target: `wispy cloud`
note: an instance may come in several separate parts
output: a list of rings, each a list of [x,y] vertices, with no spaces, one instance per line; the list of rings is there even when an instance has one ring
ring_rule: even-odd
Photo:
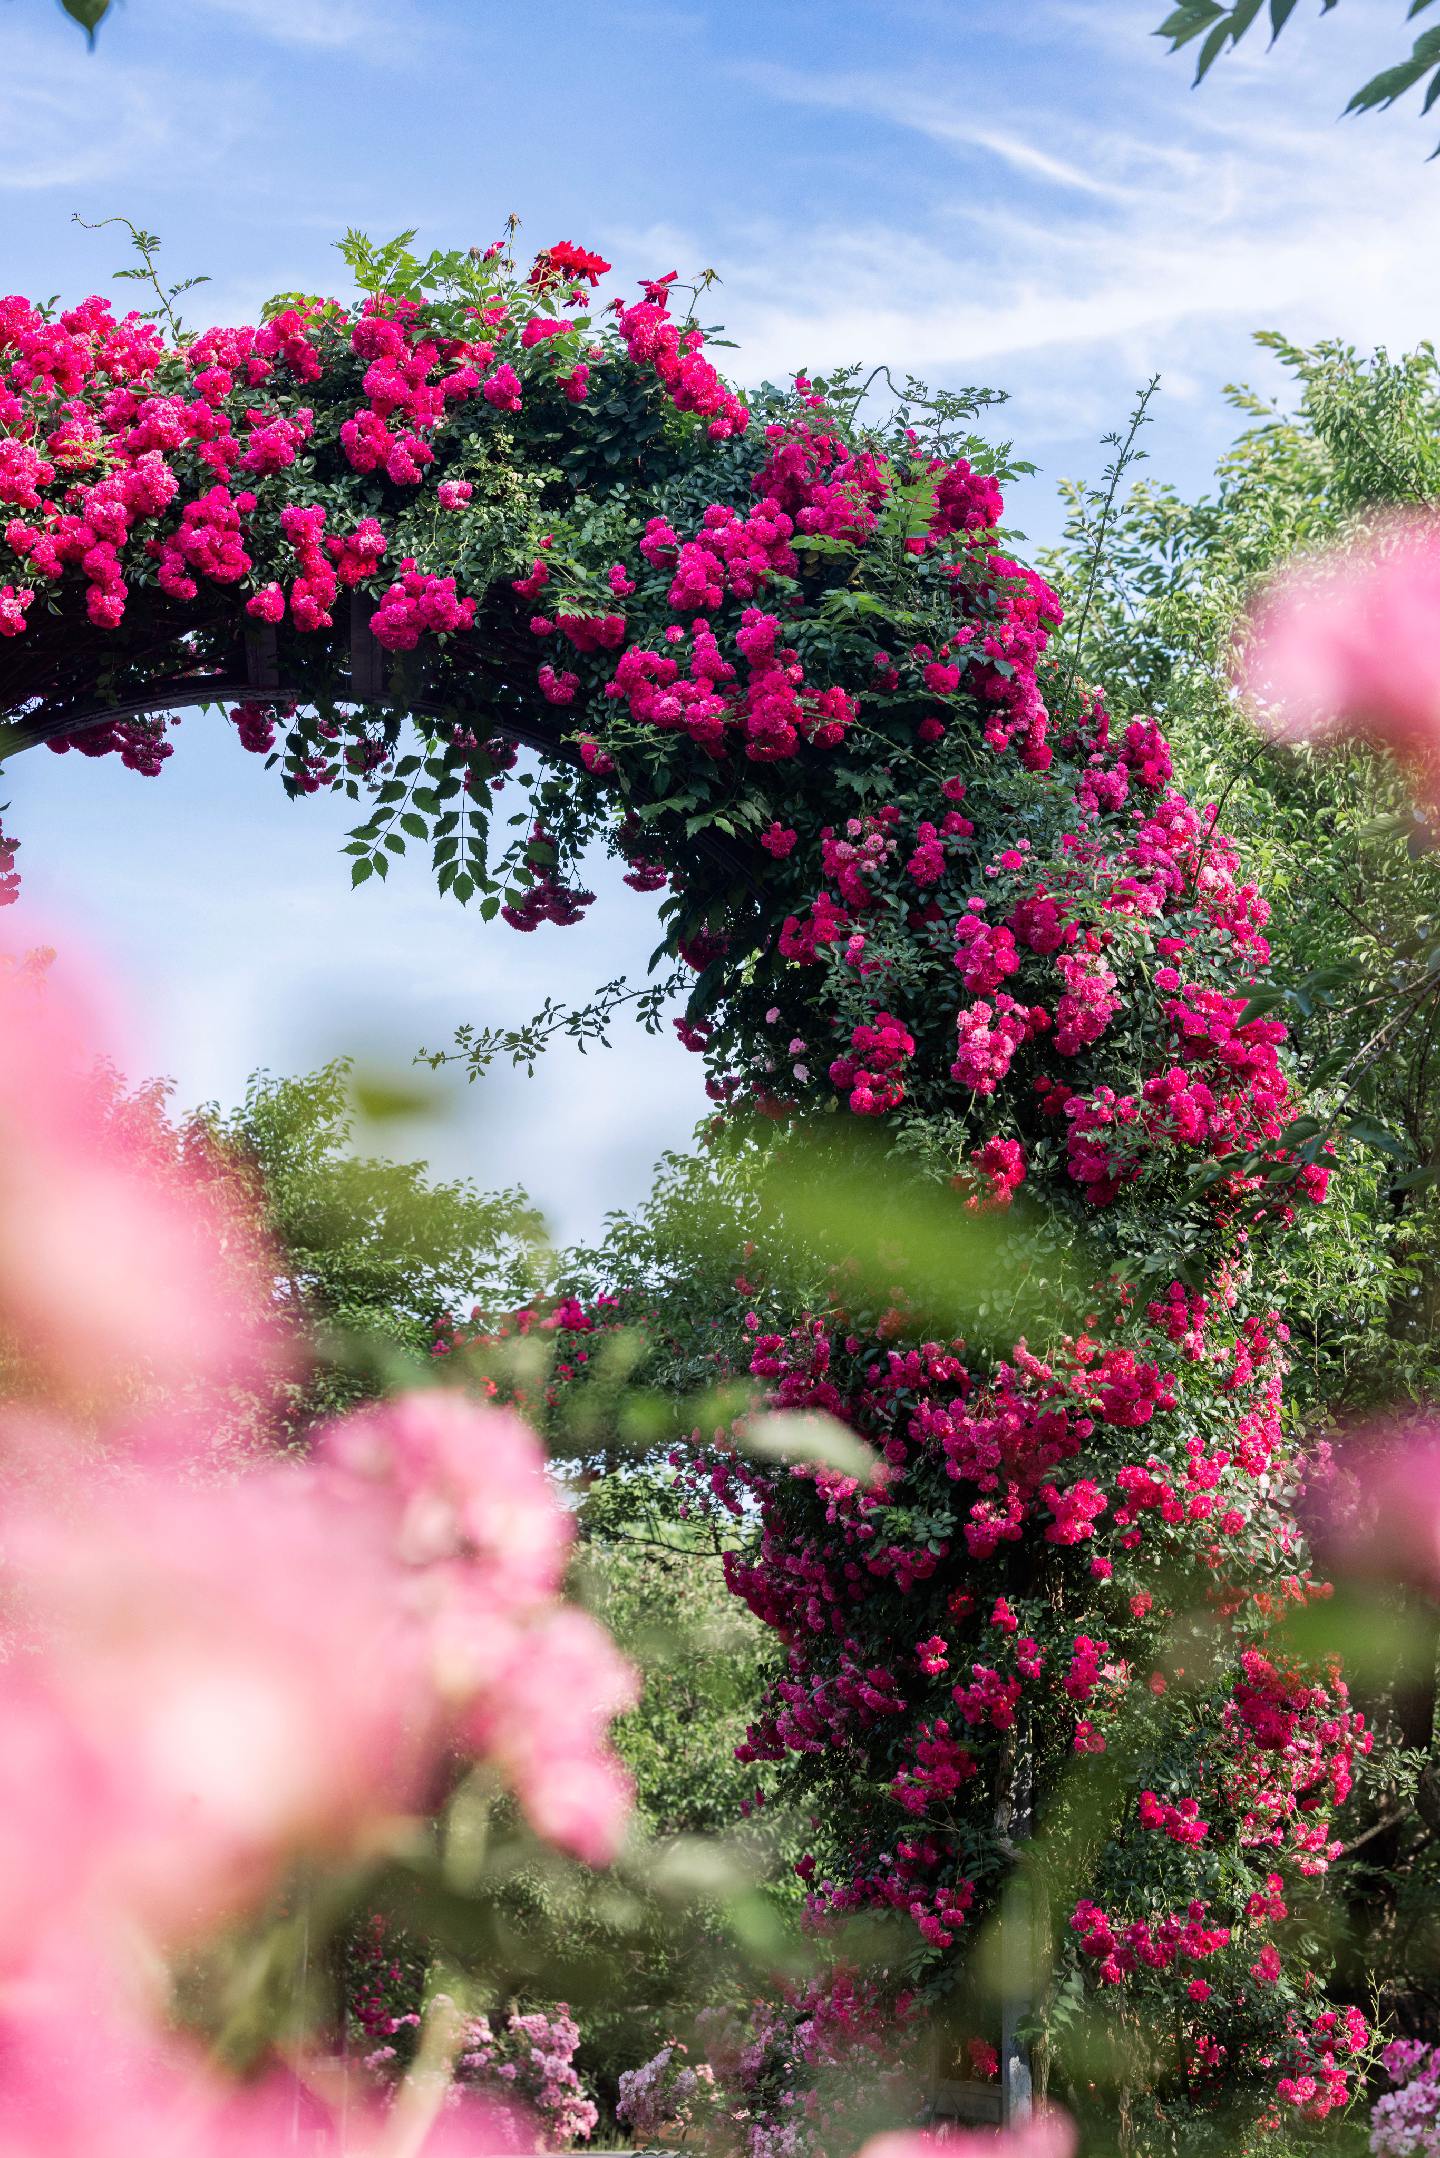
[[[980,150],[1015,170],[1068,191],[1105,198],[1124,197],[1128,191],[1040,146],[1025,134],[978,123],[962,116],[963,108],[913,84],[866,75],[809,73],[766,62],[741,63],[734,72],[764,93],[790,103],[861,115],[883,121],[956,150]]]
[[[236,124],[203,83],[186,81],[178,71],[112,64],[99,71],[76,46],[32,39],[6,26],[5,65],[0,71],[0,189],[28,193],[64,187],[79,190],[105,185],[132,173],[171,165],[194,181],[222,160],[236,138]]]
[[[269,40],[288,45],[335,49],[379,48],[382,40],[399,51],[411,40],[415,26],[407,19],[403,37],[396,39],[393,12],[387,17],[359,0],[198,0],[198,15],[224,19]],[[197,0],[186,0],[193,20],[197,12]]]
[[[988,379],[1015,392],[1014,424],[1023,443],[1045,445],[1097,420],[1111,425],[1133,386],[1158,368],[1184,400],[1202,378],[1213,388],[1250,367],[1249,332],[1262,327],[1404,347],[1431,333],[1440,301],[1433,176],[1417,164],[1409,136],[1330,125],[1326,91],[1289,114],[1247,84],[1218,101],[1175,104],[1171,77],[1142,65],[1110,109],[1026,82],[1007,101],[987,92],[946,106],[905,72],[801,76],[784,67],[746,68],[746,76],[769,97],[885,122],[954,152],[953,181],[932,161],[916,168],[912,215],[898,232],[892,217],[836,217],[800,230],[776,217],[728,235],[723,307],[745,377],[781,377],[796,366],[883,359],[950,384]],[[656,229],[661,253],[699,261],[716,237]],[[1076,36],[1094,19],[1090,11],[1066,6]],[[1031,185],[997,181],[995,159]]]

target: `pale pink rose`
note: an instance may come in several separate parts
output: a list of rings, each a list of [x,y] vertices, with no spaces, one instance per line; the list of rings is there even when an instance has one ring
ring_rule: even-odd
[[[560,1605],[527,1634],[519,1668],[514,1673],[494,1729],[493,1745],[514,1779],[516,1790],[537,1832],[594,1866],[613,1861],[623,1838],[633,1793],[630,1781],[607,1745],[608,1726],[615,1716],[632,1707],[638,1697],[638,1679],[602,1627],[581,1611]]]
[[[510,1409],[478,1406],[451,1388],[405,1394],[327,1428],[318,1445],[319,1458],[337,1463],[352,1475],[388,1484],[404,1510],[399,1533],[402,1557],[414,1564],[465,1556],[482,1561],[487,1582],[495,1596],[522,1604],[553,1596],[561,1585],[574,1533],[547,1474],[544,1452],[533,1430]]]
[[[260,1897],[292,1855],[363,1851],[397,1815],[424,1808],[448,1735],[431,1676],[428,1634],[408,1611],[404,1582],[391,1556],[392,1519],[368,1494],[346,1509],[303,1468],[281,1468],[195,1489],[158,1475],[131,1477],[59,1512],[18,1512],[7,1537],[33,1651],[14,1662],[0,1685],[0,1746],[8,1751],[13,1731],[57,1763],[45,1812],[32,1804],[15,1834],[40,1852],[59,1835],[70,1855],[70,1879],[51,1912],[52,1924],[104,1928],[128,1912],[165,1940],[191,1939]],[[14,1877],[0,1888],[0,1913],[30,1890]]]
[[[1297,563],[1272,581],[1254,607],[1237,664],[1237,677],[1263,730],[1282,740],[1321,740],[1343,734],[1388,750],[1410,769],[1424,802],[1440,799],[1440,516],[1413,511],[1392,517],[1358,541]]]
[[[864,2146],[859,2158],[947,2158],[1012,2158],[1072,2158],[1077,2142],[1075,2128],[1068,2116],[1052,2108],[1041,2108],[1026,2125],[1003,2131],[942,2130],[914,2132],[904,2131],[875,2138]]]
[[[101,1048],[86,1009],[51,976],[0,970],[0,1323],[53,1386],[90,1393],[140,1373],[174,1384],[241,1376],[250,1369],[259,1315],[243,1311],[224,1284],[215,1221],[182,1190],[159,1181],[137,1145],[107,1123],[93,1071]]]
[[[457,1753],[484,1758],[511,1784],[538,1833],[596,1865],[615,1857],[629,1812],[630,1788],[607,1743],[610,1720],[635,1701],[635,1675],[599,1625],[548,1592],[570,1534],[535,1437],[512,1416],[437,1390],[388,1404],[328,1433],[322,1457],[192,1486],[167,1467],[96,1474],[88,1490],[18,1494],[6,1532],[16,1647],[24,1649],[0,1673],[0,1794],[15,1801],[0,1834],[0,1950],[36,1951],[38,1933],[69,1929],[109,1937],[128,1915],[167,1943],[192,1939],[252,1905],[295,1856],[360,1856],[388,1836],[396,1817],[427,1809]]]
[[[57,1990],[0,2014],[0,2158],[278,2158],[294,2149],[319,2158],[508,2158],[538,2147],[521,2116],[470,2094],[419,2090],[390,2105],[360,2086],[335,2089],[322,2066],[313,2077],[279,2070],[255,2084],[240,2086],[222,2080],[205,2060],[173,2036],[122,2020],[85,1997],[63,1996]]]
[[[388,1493],[396,1509],[396,1555],[417,1573],[412,1602],[429,1623],[434,1681],[451,1715],[458,1747],[492,1762],[511,1783],[537,1833],[595,1865],[609,1863],[617,1853],[628,1817],[632,1787],[608,1746],[608,1725],[638,1697],[636,1675],[595,1620],[555,1600],[573,1535],[534,1433],[512,1411],[474,1404],[451,1390],[407,1394],[328,1428],[320,1447],[321,1462]]]
[[[482,1580],[467,1587],[456,1582],[454,1596],[436,1620],[440,1682],[453,1707],[462,1748],[494,1763],[512,1785],[537,1833],[595,1866],[611,1863],[622,1842],[632,1798],[631,1783],[607,1744],[608,1724],[638,1698],[637,1676],[600,1625],[574,1607],[552,1606],[520,1624],[495,1607]]]

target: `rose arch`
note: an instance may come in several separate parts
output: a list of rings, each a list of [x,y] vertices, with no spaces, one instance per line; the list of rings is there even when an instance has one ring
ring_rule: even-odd
[[[170,710],[213,704],[293,794],[340,788],[356,799],[355,880],[424,845],[442,890],[525,931],[579,919],[574,864],[600,834],[661,904],[666,949],[690,977],[679,1029],[723,1118],[872,1129],[963,1239],[990,1231],[996,1282],[963,1340],[863,1287],[799,1311],[741,1277],[727,1354],[787,1410],[826,1411],[870,1441],[876,1465],[858,1475],[725,1450],[703,1464],[706,1502],[752,1525],[730,1584],[776,1633],[777,1675],[746,1750],[815,1827],[801,1870],[817,1924],[878,1912],[890,1928],[888,2014],[899,1991],[1025,2071],[1012,2015],[965,1949],[1025,1879],[1032,1951],[1020,1989],[1055,2086],[1083,2105],[1087,2071],[1066,2063],[1065,2034],[1097,1991],[1110,2001],[1117,2078],[1172,2120],[1245,2102],[1319,2119],[1345,2099],[1364,2022],[1327,2006],[1293,1948],[1337,1846],[1331,1821],[1367,1740],[1335,1669],[1303,1670],[1270,1637],[1276,1619],[1314,1591],[1292,1512],[1302,1462],[1282,1423],[1284,1228],[1324,1196],[1328,1170],[1295,1105],[1282,1024],[1249,1009],[1267,963],[1266,908],[1209,811],[1186,799],[1154,722],[1120,717],[1050,656],[1059,602],[1003,543],[1001,484],[960,403],[913,394],[872,427],[852,375],[737,397],[668,277],[592,316],[600,258],[561,243],[519,272],[502,252],[415,258],[350,242],[358,300],[285,296],[255,325],[182,335],[92,301],[62,312],[0,300],[0,698],[11,750],[37,743],[161,769]],[[800,2091],[804,2049],[862,2029],[868,2009],[850,1979],[829,2024],[810,2001],[756,2108]],[[543,752],[545,772],[517,810],[517,744]]]

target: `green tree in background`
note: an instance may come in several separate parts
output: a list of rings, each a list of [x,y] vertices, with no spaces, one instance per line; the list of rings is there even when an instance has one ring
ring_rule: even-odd
[[[484,1194],[467,1180],[436,1180],[423,1162],[398,1162],[357,1148],[357,1139],[372,1139],[390,1104],[359,1080],[350,1059],[338,1059],[301,1078],[254,1074],[239,1109],[226,1114],[210,1104],[195,1119],[225,1157],[256,1180],[262,1222],[278,1253],[276,1293],[282,1305],[313,1330],[330,1359],[310,1376],[294,1401],[296,1427],[379,1390],[394,1362],[427,1358],[437,1319],[463,1300],[495,1308],[523,1301],[539,1279],[539,1218],[519,1188]]]

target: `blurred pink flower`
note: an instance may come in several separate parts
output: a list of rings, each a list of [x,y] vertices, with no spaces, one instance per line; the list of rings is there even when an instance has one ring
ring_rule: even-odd
[[[614,1860],[623,1838],[632,1798],[631,1783],[605,1741],[611,1718],[634,1705],[638,1692],[636,1676],[602,1627],[579,1609],[555,1605],[527,1627],[507,1627],[486,1605],[483,1587],[480,1596],[456,1602],[443,1651],[446,1680],[462,1692],[459,1731],[466,1749],[494,1761],[510,1779],[536,1833],[597,1867]]]
[[[0,1954],[39,1925],[97,1924],[129,1912],[167,1942],[191,1938],[253,1903],[294,1855],[364,1855],[404,1816],[434,1804],[456,1752],[488,1759],[513,1786],[538,1833],[598,1865],[615,1857],[628,1813],[630,1789],[608,1746],[608,1723],[635,1699],[635,1676],[599,1625],[554,1597],[570,1533],[535,1436],[515,1416],[437,1390],[398,1398],[326,1433],[318,1458],[190,1487],[169,1468],[101,1478],[87,1495],[15,1506],[7,1537],[20,1637],[32,1651],[0,1673],[0,1745],[23,1769],[0,1765],[0,1793],[18,1776],[15,1810],[0,1839],[14,1862],[0,1882]],[[51,1867],[57,1841],[69,1859]]]
[[[487,2100],[440,2086],[405,2093],[392,2106],[368,2091],[329,2088],[318,2072],[313,2085],[285,2070],[243,2087],[224,2081],[191,2048],[140,2023],[130,2024],[57,1990],[0,2016],[0,2158],[272,2158],[299,2149],[316,2158],[500,2158],[536,2148],[521,2117]]]
[[[164,1951],[187,1946],[259,1903],[296,1859],[362,1861],[392,1841],[398,1819],[441,1804],[466,1754],[478,1754],[510,1782],[538,1832],[597,1864],[615,1855],[630,1793],[607,1742],[610,1718],[634,1699],[634,1676],[599,1625],[559,1601],[573,1531],[535,1435],[515,1416],[437,1389],[402,1397],[329,1428],[310,1458],[222,1474],[194,1445],[218,1380],[270,1375],[268,1261],[243,1194],[186,1177],[186,1159],[148,1143],[144,1118],[108,1115],[82,1013],[52,989],[0,971],[0,1327],[29,1399],[4,1408],[6,1609],[0,1657],[0,2158],[266,2158],[292,2143],[299,2108],[305,2148],[360,2158],[481,2158],[526,2147],[528,2131],[440,2086],[404,2090],[393,2111],[329,2104],[288,2076],[240,2089],[221,2080],[161,2028]]]
[[[1254,704],[1260,727],[1277,739],[1295,741],[1346,735],[1388,750],[1410,769],[1423,801],[1440,802],[1440,517],[1415,511],[1392,517],[1359,541],[1319,554],[1284,571],[1263,591],[1251,615],[1249,634],[1237,659],[1238,684]]]
[[[1397,1424],[1354,1432],[1334,1448],[1331,1476],[1311,1491],[1318,1516],[1314,1536],[1327,1562],[1349,1572],[1408,1581],[1440,1598],[1440,1430],[1433,1423]]]
[[[1039,2109],[1029,2122],[1020,2127],[999,2131],[943,2130],[893,2133],[869,2141],[860,2154],[860,2158],[947,2158],[1024,2158],[1072,2158],[1077,2141],[1074,2127],[1068,2116],[1052,2108]]]
[[[434,1389],[402,1396],[328,1427],[319,1442],[318,1455],[360,1479],[385,1483],[402,1508],[399,1537],[401,1555],[412,1564],[464,1557],[484,1561],[486,1579],[495,1596],[522,1604],[553,1596],[561,1586],[574,1532],[546,1472],[545,1457],[533,1431],[510,1409],[479,1408],[453,1390]]]
[[[573,1537],[534,1432],[511,1410],[476,1405],[455,1392],[439,1389],[404,1395],[329,1427],[319,1443],[319,1463],[385,1492],[394,1508],[396,1557],[413,1570],[412,1603],[429,1625],[432,1678],[450,1714],[459,1749],[493,1762],[511,1783],[537,1833],[594,1865],[608,1864],[619,1850],[630,1808],[631,1786],[607,1744],[608,1725],[637,1699],[636,1675],[595,1620],[556,1601]]]
[[[8,1755],[16,1734],[53,1765],[49,1779],[19,1811],[15,1856],[61,1843],[70,1865],[48,1915],[51,1926],[102,1928],[128,1916],[169,1942],[194,1937],[260,1897],[292,1854],[362,1850],[397,1815],[423,1807],[448,1736],[431,1679],[428,1640],[406,1609],[386,1512],[372,1501],[343,1510],[303,1467],[284,1467],[194,1489],[167,1475],[129,1477],[64,1510],[19,1511],[10,1522],[9,1550],[32,1652],[7,1668],[0,1686],[0,1746]],[[0,1881],[0,1956],[26,1935],[17,1923],[33,1894],[23,1865]]]
[[[260,1314],[244,1312],[224,1284],[214,1220],[183,1193],[158,1181],[139,1150],[107,1124],[93,1075],[100,1052],[87,1012],[51,975],[0,969],[0,1323],[51,1384],[67,1392],[111,1388],[140,1373],[179,1386],[220,1376],[238,1377],[248,1370]]]

